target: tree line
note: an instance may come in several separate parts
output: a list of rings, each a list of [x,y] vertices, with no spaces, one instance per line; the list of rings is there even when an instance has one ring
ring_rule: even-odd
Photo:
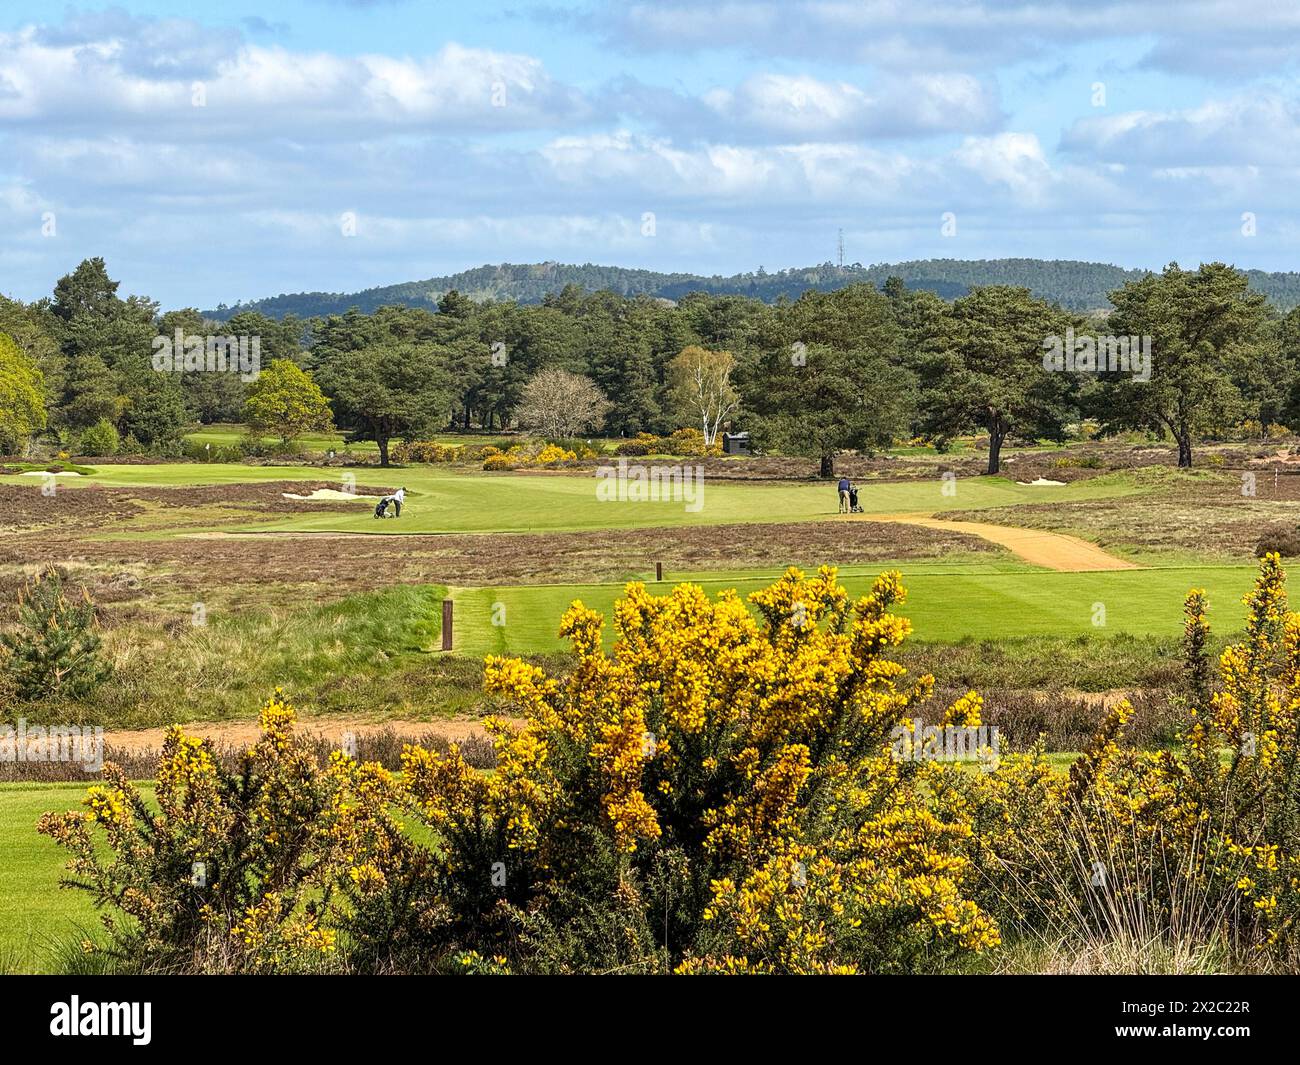
[[[378,287],[352,293],[305,292],[280,295],[205,312],[218,321],[251,309],[274,317],[321,317],[355,308],[367,313],[391,304],[435,309],[442,296],[453,290],[478,302],[503,300],[533,305],[573,284],[586,292],[608,291],[627,297],[642,295],[677,300],[697,291],[718,295],[744,295],[770,303],[783,298],[794,300],[809,290],[830,291],[865,282],[879,288],[891,277],[898,277],[911,289],[927,290],[950,300],[969,294],[972,289],[993,284],[1028,288],[1036,296],[1080,312],[1109,308],[1109,293],[1149,271],[1087,261],[1009,258],[985,260],[927,259],[875,265],[830,263],[771,271],[763,268],[727,276],[655,271],[603,265],[548,262],[524,264],[489,264],[442,276]],[[1252,286],[1283,312],[1300,304],[1300,272],[1243,271]]]
[[[474,300],[450,290],[432,308],[392,305],[309,318],[274,319],[247,308],[217,323],[193,308],[164,312],[147,296],[121,296],[102,259],[88,259],[56,283],[51,296],[28,304],[0,298],[0,443],[11,455],[24,441],[45,436],[74,448],[89,434],[114,437],[125,448],[177,455],[188,425],[245,420],[289,438],[307,429],[335,425],[355,438],[376,440],[387,463],[389,442],[453,430],[501,431],[524,424],[545,433],[665,434],[684,426],[700,427],[710,442],[724,428],[748,430],[755,448],[815,458],[828,476],[839,453],[875,449],[918,436],[944,449],[959,434],[986,433],[991,473],[1007,443],[1064,439],[1083,419],[1094,419],[1103,433],[1144,429],[1177,443],[1180,465],[1191,465],[1196,440],[1248,426],[1262,434],[1272,425],[1300,430],[1300,310],[1282,314],[1251,288],[1245,275],[1222,263],[1138,275],[1109,293],[1113,311],[1084,316],[1011,285],[982,285],[951,301],[894,277],[767,302],[745,295],[692,292],[675,301],[568,286],[534,304]],[[160,374],[151,361],[155,339],[183,334],[259,337],[262,374],[254,381],[201,368]],[[1113,357],[1112,337],[1126,344],[1122,367]]]

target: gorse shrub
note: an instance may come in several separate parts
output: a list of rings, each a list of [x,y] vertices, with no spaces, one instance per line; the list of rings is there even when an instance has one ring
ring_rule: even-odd
[[[654,434],[642,432],[635,437],[621,442],[615,449],[617,455],[624,456],[644,456],[662,452],[664,445],[660,437]]]
[[[973,825],[970,855],[984,877],[976,898],[1008,928],[1046,943],[1158,945],[1164,953],[1194,956],[1197,949],[1224,945],[1241,964],[1294,969],[1300,948],[1300,615],[1288,612],[1281,559],[1266,555],[1247,603],[1246,637],[1222,651],[1215,669],[1206,653],[1211,640],[1204,593],[1195,589],[1186,600],[1185,654],[1189,694],[1179,753],[1123,750],[1119,742],[1132,710],[1122,701],[1105,717],[1093,741],[1064,778],[1052,772],[1039,753],[1005,758],[994,772],[981,776],[932,767],[930,784],[942,815]]]
[[[969,866],[956,847],[969,826],[939,820],[910,782],[916,764],[894,762],[888,750],[890,733],[929,692],[932,677],[909,683],[884,653],[903,639],[911,626],[888,610],[903,594],[896,575],[882,576],[869,595],[853,605],[829,568],[808,579],[793,568],[774,586],[749,598],[758,616],[733,592],[711,600],[697,586],[683,585],[661,598],[632,583],[614,610],[619,637],[609,654],[602,647],[603,618],[575,601],[560,626],[573,645],[575,666],[563,682],[517,659],[488,659],[486,688],[512,702],[526,724],[490,723],[498,748],[498,770],[486,777],[451,753],[409,750],[404,777],[413,809],[442,843],[436,861],[447,925],[457,947],[506,957],[515,971],[731,971],[770,972],[901,971],[930,968],[998,943],[996,925],[963,892]]]
[[[485,448],[483,466],[484,470],[509,470],[525,467],[554,468],[575,463],[579,456],[573,451],[552,443],[531,442],[512,446],[504,453],[495,448]]]
[[[531,460],[535,465],[553,467],[576,461],[577,457],[575,452],[554,444],[548,444]]]
[[[692,427],[675,430],[671,435],[661,437],[647,433],[640,433],[634,438],[622,442],[615,448],[615,453],[621,456],[643,456],[657,454],[686,457],[718,456],[722,454],[721,442],[716,442],[712,445],[706,445],[701,431]]]
[[[676,430],[664,441],[665,449],[669,454],[685,456],[703,456],[707,450],[704,435],[700,430],[691,427]]]
[[[465,457],[466,449],[464,445],[454,445],[431,441],[410,441],[398,443],[394,446],[392,455],[393,461],[403,464],[412,463],[448,463],[457,461]]]
[[[512,716],[487,721],[497,760],[491,772],[460,748],[404,747],[400,774],[335,753],[328,763],[292,730],[293,712],[277,695],[262,712],[262,739],[235,764],[217,759],[210,745],[170,731],[157,777],[156,812],[113,766],[79,813],[47,815],[40,828],[73,851],[72,877],[105,911],[109,954],[122,968],[173,971],[918,973],[1035,964],[1060,970],[1201,972],[1218,967],[1295,970],[1300,950],[1300,619],[1288,610],[1280,559],[1269,555],[1249,596],[1245,637],[1214,658],[1204,593],[1186,599],[1184,714],[1175,749],[1155,753],[1123,747],[1131,704],[1113,706],[1067,775],[1054,769],[1038,748],[975,767],[896,757],[896,742],[932,697],[932,677],[911,678],[891,657],[911,626],[891,610],[904,596],[897,574],[885,574],[854,604],[828,567],[809,577],[794,569],[747,600],[685,584],[660,597],[632,583],[614,609],[615,640],[604,640],[604,618],[575,601],[561,620],[574,660],[562,677],[517,659],[488,658],[484,682]],[[936,725],[982,726],[983,701],[969,691],[934,716]],[[203,885],[192,882],[196,861],[208,871]]]
[[[210,743],[184,736],[178,728],[169,729],[158,767],[154,810],[116,765],[105,766],[105,783],[90,788],[83,811],[44,815],[38,829],[72,852],[66,886],[88,891],[102,915],[110,939],[101,950],[127,971],[227,972],[313,971],[336,965],[339,930],[346,917],[370,916],[367,900],[383,877],[378,868],[403,869],[403,856],[415,848],[387,811],[395,789],[391,775],[374,763],[360,764],[338,752],[322,770],[311,745],[293,734],[294,713],[279,693],[260,711],[261,738],[232,769],[220,763]]]
[[[109,675],[109,666],[100,658],[101,640],[97,633],[94,607],[84,588],[78,598],[67,595],[60,572],[52,566],[33,577],[18,593],[18,624],[14,630],[0,635],[0,645],[4,650],[2,667],[18,697],[24,699],[63,698],[74,699],[86,695]]]

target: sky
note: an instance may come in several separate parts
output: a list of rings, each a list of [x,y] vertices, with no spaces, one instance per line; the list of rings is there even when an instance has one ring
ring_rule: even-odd
[[[586,262],[713,275],[833,262],[841,229],[846,262],[1021,256],[1106,261],[1133,268],[1217,260],[1268,270],[1300,269],[1297,177],[1300,170],[1300,9],[1271,0],[1035,3],[1012,0],[593,0],[587,3],[400,0],[128,0],[115,6],[60,6],[47,0],[0,0],[0,293],[38,299],[83,258],[102,255],[125,292],[150,295],[169,309],[313,290],[348,292],[499,262]]]

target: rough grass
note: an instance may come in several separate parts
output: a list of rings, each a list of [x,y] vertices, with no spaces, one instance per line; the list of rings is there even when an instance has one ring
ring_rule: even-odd
[[[1181,683],[1184,674],[1180,637],[1176,635],[1135,637],[1127,634],[1109,635],[1100,632],[1065,636],[1045,635],[1012,638],[970,637],[953,642],[926,641],[922,632],[901,647],[896,657],[915,671],[932,673],[945,684],[967,688],[1094,692],[1142,689],[1173,689]],[[1223,622],[1229,629],[1235,628],[1232,607],[1236,603],[1219,604]],[[1221,633],[1209,650],[1215,658],[1229,640]]]
[[[985,972],[1001,975],[1209,975],[1245,971],[1220,944],[1193,940],[1137,939],[1114,937],[1081,944],[1064,939],[1052,941],[1016,940],[983,959]]]
[[[575,599],[610,616],[623,582],[597,584],[446,588],[438,585],[400,585],[323,604],[311,601],[309,585],[296,602],[281,595],[272,605],[246,595],[223,594],[204,604],[206,625],[192,625],[194,604],[180,594],[158,595],[145,604],[131,599],[107,611],[106,647],[115,665],[115,680],[76,705],[27,707],[29,720],[98,723],[113,727],[152,727],[178,720],[246,719],[268,691],[278,686],[312,712],[426,720],[483,712],[481,657],[487,654],[547,655],[568,649],[557,633],[561,615]],[[999,573],[974,565],[903,570],[909,598],[899,611],[914,622],[914,636],[902,648],[902,660],[917,672],[930,671],[946,685],[992,690],[1103,691],[1170,689],[1178,683],[1182,598],[1191,585],[1209,588],[1212,621],[1220,641],[1240,629],[1238,601],[1254,579],[1251,567],[1144,570],[1069,575],[1024,569]],[[771,570],[698,580],[711,595],[732,587],[744,594],[768,585],[777,574]],[[454,603],[454,654],[440,653],[441,601],[449,593]],[[881,567],[872,565],[840,573],[853,596],[864,593]],[[674,585],[669,579],[651,589],[666,595]]]
[[[309,604],[300,608],[232,610],[215,603],[179,604],[167,624],[129,624],[109,631],[105,647],[114,668],[114,678],[88,698],[67,706],[47,703],[15,708],[30,720],[92,723],[131,728],[155,727],[180,720],[248,717],[273,689],[281,687],[297,702],[322,712],[363,712],[421,718],[455,713],[463,707],[466,686],[476,683],[481,671],[476,663],[436,654],[443,589],[439,586],[398,586],[325,605]]]

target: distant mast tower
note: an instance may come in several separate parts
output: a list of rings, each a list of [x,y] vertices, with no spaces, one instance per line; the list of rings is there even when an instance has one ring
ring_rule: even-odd
[[[838,255],[838,262],[839,270],[842,272],[844,268],[844,247],[843,230],[841,227],[838,231],[837,249]]]

